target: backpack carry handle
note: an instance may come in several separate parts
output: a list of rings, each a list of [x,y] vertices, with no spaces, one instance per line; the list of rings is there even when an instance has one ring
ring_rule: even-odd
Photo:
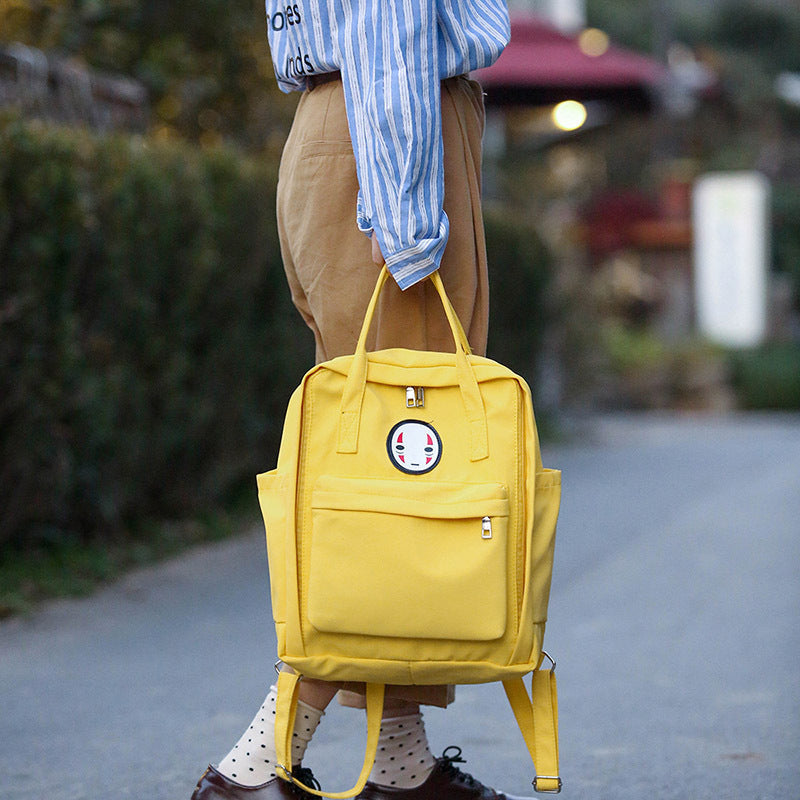
[[[436,289],[441,301],[457,347],[461,346],[468,355],[472,353],[465,331],[444,288],[438,270],[431,274],[430,279]],[[362,350],[366,351],[366,341],[377,306],[378,299],[385,285],[390,278],[391,274],[385,264],[381,269],[371,298],[366,311],[355,352]]]
[[[455,364],[467,420],[469,424],[471,448],[470,457],[473,462],[488,458],[488,432],[485,409],[476,378],[467,356],[471,353],[464,330],[446,293],[438,271],[431,274],[431,280],[439,295],[455,341]],[[361,412],[366,384],[368,364],[366,341],[380,294],[389,276],[388,268],[384,265],[367,309],[354,356],[344,386],[340,410],[337,453],[357,453]]]
[[[456,341],[456,347],[460,343],[467,355],[472,355],[472,350],[463,327],[445,289],[440,275],[437,269],[429,278],[436,289],[442,302],[447,319]]]

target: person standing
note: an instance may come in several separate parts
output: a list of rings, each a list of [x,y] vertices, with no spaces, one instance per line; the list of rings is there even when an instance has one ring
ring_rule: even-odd
[[[510,38],[508,11],[504,0],[266,0],[267,30],[278,84],[284,92],[302,92],[280,164],[277,205],[281,253],[293,301],[315,338],[317,362],[353,353],[377,275],[374,268],[385,263],[394,279],[382,292],[367,349],[394,347],[441,351],[452,350],[452,335],[434,287],[427,279],[437,269],[474,352],[485,355],[488,329],[488,277],[480,197],[481,143],[484,121],[483,92],[467,74],[495,62]],[[453,686],[389,686],[378,750],[369,781],[359,797],[369,800],[444,800],[520,800],[492,790],[459,769],[460,749],[435,759],[428,746],[420,705],[448,706],[454,696]],[[275,760],[274,717],[276,690],[273,686],[250,727],[217,767],[210,766],[197,785],[191,800],[269,800],[310,795],[278,777]],[[338,691],[342,704],[364,707],[358,687],[303,679],[293,742],[294,773],[304,784],[314,783],[310,770],[298,766],[326,707]]]

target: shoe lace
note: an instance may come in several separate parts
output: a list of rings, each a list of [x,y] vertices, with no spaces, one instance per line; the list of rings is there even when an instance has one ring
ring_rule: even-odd
[[[445,770],[447,775],[464,783],[471,788],[479,788],[483,785],[471,775],[459,769],[454,765],[466,763],[466,759],[462,758],[462,749],[457,746],[449,746],[443,751],[441,762]]]
[[[312,770],[307,767],[295,767],[292,771],[292,777],[304,784],[316,790],[321,790],[321,786],[314,776]],[[294,783],[291,783],[291,790],[301,798],[316,798]]]

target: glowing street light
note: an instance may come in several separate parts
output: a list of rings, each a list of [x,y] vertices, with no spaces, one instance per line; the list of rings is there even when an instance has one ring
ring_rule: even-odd
[[[568,100],[559,103],[553,107],[551,114],[553,124],[559,129],[565,131],[573,131],[578,129],[586,122],[587,116],[587,108],[581,103],[574,100]]]
[[[596,28],[587,28],[582,31],[577,40],[580,50],[586,55],[593,57],[597,57],[604,54],[610,48],[610,37],[603,31]]]

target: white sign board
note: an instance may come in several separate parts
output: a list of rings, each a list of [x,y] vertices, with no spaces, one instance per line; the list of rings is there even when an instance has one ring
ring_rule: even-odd
[[[532,12],[545,18],[562,31],[569,33],[574,33],[586,27],[586,0],[509,0],[508,4],[512,17],[518,13],[524,14]]]
[[[720,344],[737,347],[756,346],[764,340],[767,321],[767,282],[769,255],[769,183],[762,174],[754,172],[708,174],[695,183],[693,202],[695,296],[698,326],[702,334]]]

